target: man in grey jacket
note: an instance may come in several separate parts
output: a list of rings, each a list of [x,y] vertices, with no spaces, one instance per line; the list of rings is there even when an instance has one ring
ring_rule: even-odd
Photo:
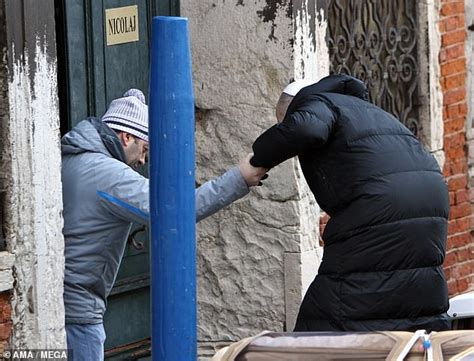
[[[106,306],[106,300],[113,286],[121,262],[132,223],[149,224],[149,181],[133,169],[146,163],[148,150],[148,110],[143,93],[132,88],[121,98],[112,101],[107,111],[101,119],[90,118],[81,122],[62,138],[62,173],[64,210],[65,266],[64,295],[68,349],[72,349],[74,360],[103,360],[105,334],[102,322]],[[247,194],[250,186],[257,185],[266,172],[264,168],[252,167],[249,162],[251,154],[237,165],[221,176],[204,184],[196,190],[196,219],[199,221]]]

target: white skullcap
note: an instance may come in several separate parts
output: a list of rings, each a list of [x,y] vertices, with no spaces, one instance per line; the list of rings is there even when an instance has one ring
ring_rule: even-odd
[[[301,79],[303,80],[297,80],[291,83],[284,88],[282,92],[289,95],[294,97],[301,89],[307,86],[311,85],[315,83],[316,82],[311,80],[305,79]]]
[[[148,107],[145,102],[144,94],[139,89],[130,89],[122,97],[112,101],[107,111],[102,118],[102,121],[106,123],[110,128],[129,133],[147,142],[148,142]]]

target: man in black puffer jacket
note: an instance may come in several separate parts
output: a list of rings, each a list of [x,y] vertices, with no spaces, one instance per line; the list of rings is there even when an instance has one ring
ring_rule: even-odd
[[[299,312],[295,331],[315,331],[442,330],[449,329],[447,288],[442,266],[445,254],[449,200],[447,186],[435,158],[426,151],[413,134],[393,116],[368,102],[367,89],[361,80],[345,75],[332,75],[303,88],[296,94],[297,83],[291,84],[280,98],[277,108],[278,123],[262,134],[253,145],[254,155],[250,164],[260,167],[271,168],[292,157],[298,156],[305,178],[319,205],[331,217],[324,231],[324,255],[318,274],[306,293]]]

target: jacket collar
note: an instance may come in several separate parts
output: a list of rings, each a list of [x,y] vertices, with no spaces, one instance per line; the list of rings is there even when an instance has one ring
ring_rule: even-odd
[[[113,157],[125,163],[126,163],[126,158],[124,150],[116,133],[102,121],[96,118],[89,118],[90,123],[94,126],[98,133],[104,145]]]
[[[62,155],[75,154],[80,154],[86,152],[102,153],[126,163],[126,156],[120,141],[115,132],[103,122],[99,119],[95,118],[89,118],[79,123],[61,139],[61,145]]]

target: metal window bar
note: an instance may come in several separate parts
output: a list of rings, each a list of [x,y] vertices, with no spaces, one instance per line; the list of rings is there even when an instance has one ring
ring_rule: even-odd
[[[330,0],[328,8],[329,27],[328,40],[330,55],[331,73],[345,73],[361,79],[368,85],[370,101],[395,116],[413,132],[416,136],[420,136],[422,130],[419,118],[420,104],[419,91],[419,82],[418,35],[417,2],[412,0]]]

